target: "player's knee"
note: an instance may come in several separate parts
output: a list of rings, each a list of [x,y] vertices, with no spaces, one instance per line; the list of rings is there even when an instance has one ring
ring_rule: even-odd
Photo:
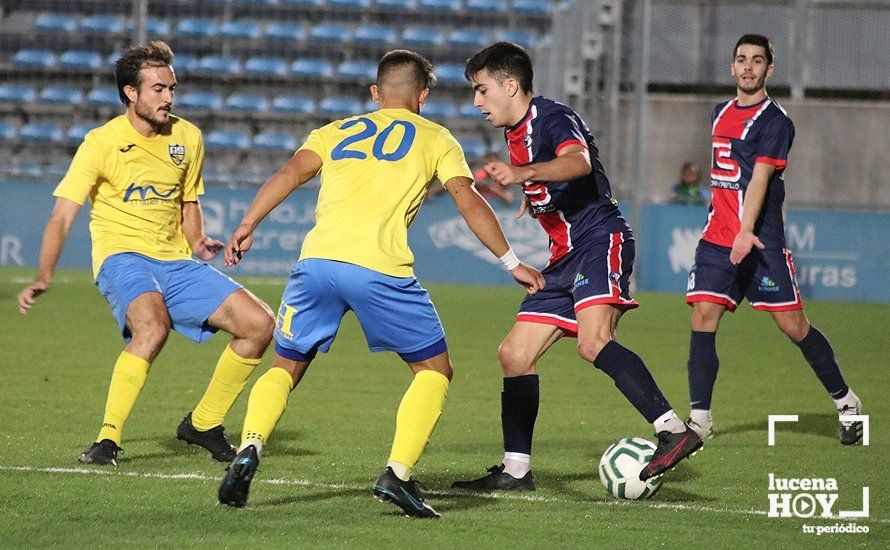
[[[808,322],[786,322],[784,323],[779,323],[778,325],[781,331],[790,339],[794,342],[799,342],[805,338],[809,332],[810,326]]]
[[[706,308],[694,307],[692,312],[691,323],[692,330],[702,332],[715,332],[718,327],[720,319],[720,315],[719,313]]]
[[[589,362],[593,363],[598,355],[611,339],[611,336],[598,336],[596,337],[588,338],[583,341],[579,340],[578,347],[578,352],[581,358]]]
[[[265,349],[271,341],[273,332],[275,327],[275,319],[269,313],[264,310],[260,310],[257,314],[254,315],[251,321],[251,333],[258,344],[262,345]]]
[[[146,350],[159,351],[166,341],[171,327],[168,322],[158,320],[141,324],[132,330],[132,334],[131,343]]]
[[[498,357],[501,364],[504,375],[508,377],[525,375],[533,370],[533,358],[524,350],[521,347],[512,345],[504,341],[500,346],[498,352]]]

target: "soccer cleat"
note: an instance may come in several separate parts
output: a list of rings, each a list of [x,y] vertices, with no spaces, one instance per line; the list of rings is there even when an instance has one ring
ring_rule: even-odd
[[[205,449],[211,453],[213,459],[222,462],[231,462],[235,457],[237,450],[229,441],[224,431],[224,427],[220,425],[206,431],[199,431],[193,425],[191,419],[191,413],[188,413],[182,420],[177,429],[177,438],[191,444],[199,446]]]
[[[531,491],[535,490],[532,473],[530,470],[527,474],[521,478],[516,478],[509,474],[504,472],[504,464],[487,468],[489,473],[485,476],[474,480],[466,481],[457,481],[453,483],[450,488],[480,492],[486,492],[498,490]]]
[[[377,480],[372,490],[375,497],[382,502],[390,502],[402,509],[406,516],[422,518],[439,518],[440,516],[430,505],[426,503],[423,496],[414,480],[404,481],[397,477],[391,467],[387,467]]]
[[[639,479],[643,481],[661,474],[672,468],[681,460],[697,452],[703,445],[702,440],[699,436],[691,427],[687,426],[686,432],[678,433],[673,433],[666,430],[656,434],[658,444],[651,460],[644,466],[639,475]]]
[[[256,448],[252,445],[248,445],[245,449],[238,453],[227,468],[218,491],[218,500],[222,504],[240,509],[246,505],[251,481],[258,468],[259,458]]]
[[[107,465],[117,466],[117,454],[123,450],[113,441],[109,439],[105,439],[94,443],[89,447],[83,451],[79,458],[79,461],[86,464]]]
[[[840,425],[839,436],[840,440],[843,445],[855,445],[863,436],[863,421],[848,421],[840,420]],[[861,403],[857,401],[856,405],[852,407],[847,405],[838,410],[839,416],[853,415],[857,415],[861,414]]]
[[[715,436],[711,424],[706,427],[701,425],[697,423],[690,418],[687,418],[685,422],[702,440],[712,440]]]

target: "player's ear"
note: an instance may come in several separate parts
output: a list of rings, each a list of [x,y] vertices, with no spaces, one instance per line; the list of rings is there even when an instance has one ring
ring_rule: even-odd
[[[772,76],[774,68],[774,65],[770,64],[772,65],[769,65],[766,73],[766,78],[770,78]]]
[[[517,81],[513,78],[508,78],[505,82],[504,86],[506,91],[508,95],[512,97],[516,95],[519,91],[519,86]]]
[[[379,90],[376,84],[370,86],[370,90],[372,98],[375,103],[380,104],[379,91]]]
[[[429,94],[430,90],[429,88],[425,88],[420,92],[419,99],[419,105],[422,106],[425,102],[425,101]]]
[[[138,89],[131,85],[127,85],[123,87],[124,93],[130,101],[130,103],[136,103],[138,96]]]

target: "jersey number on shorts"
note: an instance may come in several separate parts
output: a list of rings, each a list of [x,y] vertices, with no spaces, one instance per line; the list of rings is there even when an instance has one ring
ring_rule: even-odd
[[[292,328],[293,316],[297,313],[297,309],[289,305],[282,303],[279,309],[277,320],[277,327],[279,331],[289,338],[293,338]]]
[[[368,157],[364,152],[346,148],[351,145],[368,139],[376,135],[372,148],[372,155],[378,160],[394,162],[404,158],[411,149],[416,133],[416,128],[412,123],[400,120],[395,120],[391,123],[378,134],[376,124],[371,120],[365,117],[361,117],[345,122],[339,129],[344,130],[360,124],[364,126],[363,130],[342,140],[331,152],[331,159],[335,161],[345,159],[364,159]],[[389,136],[397,126],[401,126],[404,132],[400,141],[395,150],[389,153],[384,152],[384,147]]]

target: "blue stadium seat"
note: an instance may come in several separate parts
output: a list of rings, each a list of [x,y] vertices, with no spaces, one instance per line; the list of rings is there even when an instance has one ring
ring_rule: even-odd
[[[0,122],[0,140],[8,141],[12,141],[16,139],[17,135],[17,128],[13,124]]]
[[[468,103],[461,106],[458,111],[459,118],[474,120],[482,120],[485,118],[477,107],[471,103]]]
[[[62,53],[58,60],[58,67],[68,69],[78,69],[94,70],[102,68],[102,56],[98,52],[77,50],[69,50]]]
[[[283,76],[287,74],[288,70],[288,65],[287,61],[280,59],[263,57],[249,58],[244,65],[244,71],[248,74],[252,74],[270,76]]]
[[[239,74],[241,71],[241,62],[236,58],[214,55],[210,55],[202,58],[197,64],[195,70],[200,72],[211,73],[217,75],[226,75]]]
[[[294,61],[290,67],[290,71],[293,76],[303,77],[326,78],[333,76],[334,72],[333,65],[328,61],[322,59],[302,58]]]
[[[434,11],[452,11],[456,12],[461,10],[461,4],[460,0],[420,0],[419,5],[420,9]]]
[[[115,88],[107,87],[102,87],[91,90],[87,95],[86,99],[87,105],[95,107],[121,107],[122,103],[119,96],[118,92]]]
[[[225,102],[225,106],[228,110],[258,112],[268,110],[269,106],[269,101],[264,95],[247,93],[234,93],[227,98]]]
[[[419,45],[438,46],[445,43],[445,33],[441,29],[434,27],[406,27],[403,32],[402,39],[406,44],[413,45]]]
[[[375,5],[379,8],[394,9],[407,10],[416,8],[417,4],[417,0],[376,0]]]
[[[266,37],[270,39],[296,41],[304,41],[307,35],[305,28],[301,25],[290,23],[271,23],[266,27],[265,32]]]
[[[224,1],[235,1],[241,4],[267,5],[276,5],[278,2],[278,0],[221,0]]]
[[[362,112],[366,113],[370,113],[379,110],[380,106],[373,99],[369,99],[364,102],[362,108]]]
[[[83,92],[78,88],[66,86],[48,86],[42,89],[38,97],[38,102],[44,104],[67,105],[75,105],[83,103]]]
[[[149,38],[154,37],[163,37],[169,35],[171,30],[170,24],[166,20],[154,18],[148,18],[146,25],[146,32]]]
[[[354,41],[358,43],[371,44],[392,44],[397,40],[398,34],[396,30],[392,28],[380,26],[360,26],[354,36]]]
[[[224,130],[214,130],[205,135],[205,144],[208,149],[245,149],[249,147],[251,142],[250,137],[246,134],[240,131]]]
[[[357,79],[372,81],[376,81],[377,63],[366,61],[356,60],[354,61],[346,61],[340,64],[337,69],[337,75],[344,78]]]
[[[465,0],[465,9],[469,11],[487,13],[497,13],[506,11],[508,6],[506,0]],[[538,0],[543,2],[546,0]]]
[[[298,114],[305,114],[314,112],[315,106],[315,102],[309,97],[289,95],[281,95],[273,98],[271,107],[273,111]]]
[[[60,143],[64,138],[64,132],[62,128],[53,124],[48,124],[33,123],[24,125],[20,128],[19,135],[19,139],[24,142],[33,143]]]
[[[0,103],[10,103],[19,104],[31,102],[36,98],[36,92],[31,86],[5,84],[7,85],[0,85]]]
[[[450,45],[478,48],[488,44],[489,41],[485,30],[476,28],[462,28],[453,30],[448,36],[447,41]]]
[[[107,58],[105,59],[104,63],[107,68],[113,71],[115,67],[117,61],[121,56],[123,52],[114,52],[109,54]]]
[[[551,13],[551,6],[549,1],[535,0],[513,0],[513,5],[512,10],[517,13],[532,15],[547,15]]]
[[[287,5],[299,6],[312,7],[320,7],[325,4],[325,0],[281,0],[281,3]]]
[[[319,107],[319,113],[331,116],[347,116],[361,113],[363,109],[363,103],[353,98],[345,97],[327,97],[320,102]]]
[[[175,101],[175,106],[188,109],[198,109],[217,110],[222,108],[223,104],[223,99],[218,93],[212,92],[194,91],[182,95],[181,98]]]
[[[454,117],[456,115],[457,111],[456,107],[451,103],[444,101],[427,101],[421,109],[421,115],[427,118],[440,120]]]
[[[77,145],[81,143],[88,132],[93,129],[94,125],[85,125],[81,124],[71,126],[66,133],[65,138],[66,143],[70,145]]]
[[[320,42],[332,42],[341,43],[351,39],[352,32],[349,27],[335,24],[323,24],[317,26],[312,29],[310,35],[313,40]]]
[[[34,29],[41,32],[48,32],[65,33],[74,31],[77,26],[77,22],[75,18],[65,14],[42,14],[37,18]]]
[[[343,8],[363,9],[370,7],[372,1],[368,0],[328,0],[328,5],[332,7]]]
[[[218,31],[218,25],[211,20],[207,19],[188,18],[180,21],[177,27],[177,33],[186,37],[210,37],[216,35]]]
[[[463,83],[467,81],[464,76],[465,68],[464,64],[450,63],[444,63],[437,66],[435,69],[438,81],[442,83],[448,83],[452,84],[457,83]]]
[[[497,33],[495,37],[495,41],[502,41],[515,43],[526,48],[533,48],[536,42],[536,37],[533,31],[519,30],[504,30]]]
[[[262,34],[261,27],[255,23],[242,21],[225,22],[219,27],[218,32],[219,36],[226,38],[245,39],[254,39],[259,38]]]
[[[47,69],[54,67],[56,63],[57,59],[55,54],[49,51],[43,50],[33,50],[27,49],[18,51],[11,59],[11,63],[13,67],[20,68]]]
[[[279,132],[273,132],[262,132],[255,135],[253,139],[253,145],[254,149],[283,150],[292,151],[296,150],[298,146],[298,142],[296,138],[290,134]]]
[[[465,155],[468,159],[481,159],[487,152],[488,148],[484,142],[480,140],[464,139],[466,140],[459,140],[460,145],[464,151]]]
[[[196,70],[199,60],[195,57],[187,53],[175,53],[173,64],[175,70],[179,72],[187,72]]]
[[[125,26],[123,22],[120,18],[114,16],[98,15],[85,17],[81,20],[78,27],[80,32],[106,35],[113,34],[118,34],[124,32]]]

